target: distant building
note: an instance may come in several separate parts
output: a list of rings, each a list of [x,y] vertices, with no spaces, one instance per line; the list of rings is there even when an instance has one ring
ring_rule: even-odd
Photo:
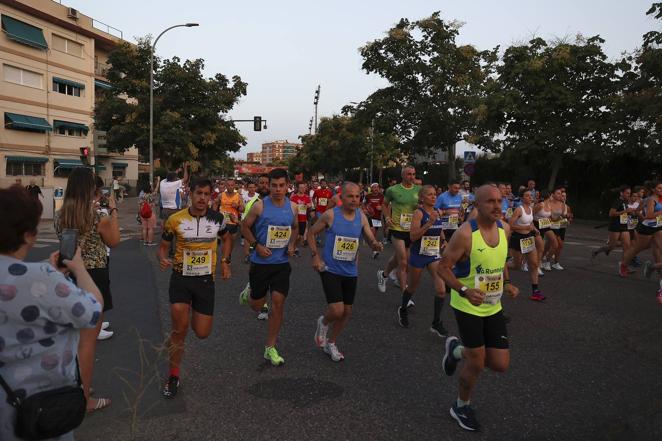
[[[262,144],[261,163],[264,164],[272,164],[278,162],[287,161],[294,156],[303,146],[303,144],[291,143],[286,140],[280,140]]]
[[[260,163],[262,162],[262,153],[260,152],[248,152],[247,155],[247,162]]]
[[[0,2],[2,31],[0,37],[0,112],[3,123],[0,129],[0,187],[7,187],[20,178],[26,185],[32,178],[43,188],[47,200],[54,187],[65,187],[67,178],[72,169],[81,166],[81,148],[88,148],[90,165],[95,165],[98,173],[107,183],[115,176],[121,176],[124,182],[134,186],[138,177],[138,152],[134,147],[123,154],[108,152],[105,143],[105,132],[95,131],[93,118],[96,92],[100,88],[112,88],[106,77],[108,53],[122,40],[121,32],[58,2],[43,0],[12,0]],[[46,203],[44,217],[48,217],[50,204]]]

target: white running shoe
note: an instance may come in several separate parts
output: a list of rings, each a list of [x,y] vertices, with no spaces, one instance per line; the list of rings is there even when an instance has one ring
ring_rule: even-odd
[[[414,301],[410,299],[408,302],[407,307],[408,308],[414,307],[415,306],[415,302]]]
[[[546,271],[550,271],[552,270],[550,262],[548,262],[546,261],[541,264],[542,269]]]
[[[528,272],[529,268],[528,270],[528,265],[525,261],[523,264],[522,262],[521,270],[524,272]]]
[[[541,267],[540,269],[539,267],[537,271],[539,276],[543,276],[546,274],[542,271]]]
[[[335,343],[334,343],[329,342],[324,345],[324,352],[327,353],[334,362],[339,362],[343,360],[344,360],[344,356],[338,349]]]
[[[386,279],[383,274],[383,270],[378,270],[377,273],[377,283],[378,289],[381,293],[385,293],[386,291]]]
[[[553,268],[553,269],[561,271],[564,270],[564,267],[563,267],[557,262],[550,266]]]
[[[112,331],[100,330],[99,334],[98,335],[97,340],[101,341],[109,339],[114,335],[114,332]]]
[[[106,321],[103,321],[102,323],[101,330],[105,330],[110,326],[110,322]]]
[[[317,321],[317,326],[315,334],[315,342],[318,347],[325,347],[327,343],[326,338],[327,340],[328,325],[325,326],[323,323],[324,316],[320,316]]]
[[[397,272],[396,270],[392,270],[389,274],[389,279],[395,283],[396,282],[398,282]]]

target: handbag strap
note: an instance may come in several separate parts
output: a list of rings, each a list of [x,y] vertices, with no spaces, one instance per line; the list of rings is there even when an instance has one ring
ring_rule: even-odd
[[[20,403],[20,398],[16,394],[6,382],[0,374],[0,385],[5,391],[8,397],[11,401],[12,406],[17,407]],[[83,386],[82,385],[81,378],[79,366],[78,357],[75,358],[76,366],[76,382],[79,387]]]

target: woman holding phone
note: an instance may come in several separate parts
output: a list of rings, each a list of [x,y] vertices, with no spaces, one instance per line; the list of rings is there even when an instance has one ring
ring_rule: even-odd
[[[78,229],[78,242],[85,267],[103,296],[104,304],[103,312],[112,309],[112,302],[106,246],[112,248],[119,244],[120,234],[116,202],[112,194],[108,200],[108,215],[97,210],[95,204],[95,177],[88,168],[75,168],[69,176],[62,207],[55,215],[54,222],[56,232],[60,237],[64,229]],[[97,338],[103,321],[101,316],[94,328],[81,330],[78,350],[81,377],[89,411],[101,410],[112,402],[106,398],[90,398],[89,391],[92,379]]]

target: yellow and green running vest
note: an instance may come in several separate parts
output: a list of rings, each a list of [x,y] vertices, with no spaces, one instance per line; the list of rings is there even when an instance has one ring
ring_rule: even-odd
[[[502,309],[500,299],[503,293],[504,269],[506,262],[508,247],[505,231],[501,222],[497,221],[499,240],[497,247],[491,247],[486,243],[481,234],[475,219],[470,221],[472,232],[471,251],[469,259],[463,262],[457,262],[454,271],[455,275],[461,283],[469,288],[477,288],[483,290],[486,294],[485,302],[479,306],[474,306],[465,298],[460,296],[457,291],[451,289],[451,306],[456,309],[472,315],[484,317],[494,315]]]

